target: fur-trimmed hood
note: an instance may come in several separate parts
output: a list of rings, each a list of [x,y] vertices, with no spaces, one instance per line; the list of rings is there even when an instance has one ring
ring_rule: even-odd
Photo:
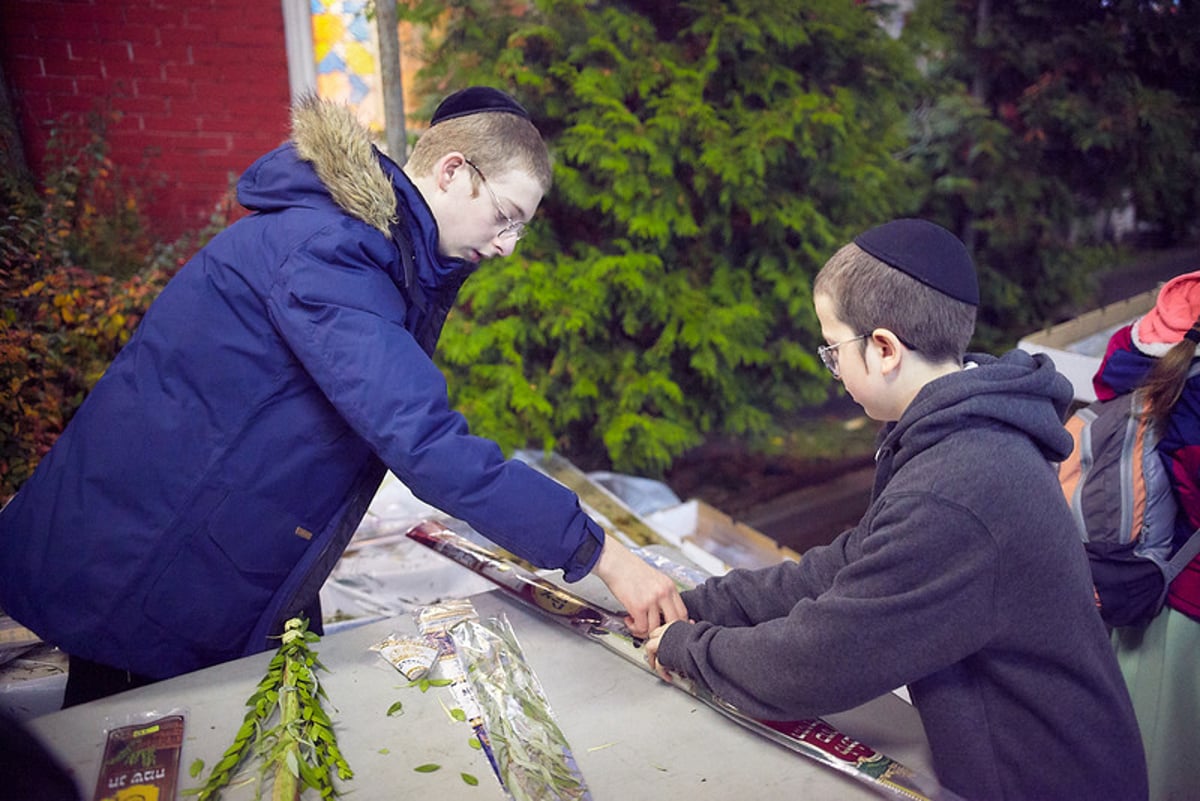
[[[331,199],[342,210],[390,237],[398,215],[396,189],[381,163],[382,156],[372,143],[370,135],[351,109],[345,105],[314,97],[307,97],[298,102],[292,111],[292,133],[289,143],[298,159],[311,165],[314,173],[300,174],[294,170],[251,169],[238,184],[239,201],[251,210],[263,211],[300,205],[323,206]]]
[[[256,160],[238,182],[238,200],[249,210],[278,217],[270,238],[275,244],[289,248],[301,246],[321,228],[339,241],[349,244],[361,255],[369,254],[371,266],[386,273],[414,307],[412,332],[422,347],[431,353],[443,322],[463,282],[478,266],[472,261],[440,254],[438,223],[419,189],[395,162],[375,148],[368,132],[348,106],[307,97],[293,109],[293,132],[289,141]]]

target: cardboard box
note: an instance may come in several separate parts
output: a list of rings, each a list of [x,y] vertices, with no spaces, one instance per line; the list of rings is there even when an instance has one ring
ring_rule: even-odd
[[[733,568],[758,568],[770,566],[785,560],[799,561],[800,555],[749,526],[733,519],[723,512],[699,499],[692,499],[680,505],[655,512],[647,518],[652,525],[677,537],[685,553],[694,559],[696,555],[689,546],[718,559],[723,569],[715,570],[709,568],[709,572],[722,573]]]

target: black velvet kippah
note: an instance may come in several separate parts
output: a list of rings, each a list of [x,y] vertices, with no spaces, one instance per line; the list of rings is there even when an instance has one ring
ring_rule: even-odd
[[[902,271],[928,286],[950,297],[975,306],[979,306],[979,289],[975,267],[963,243],[953,234],[939,225],[921,219],[900,219],[875,227],[856,237],[853,244],[891,266]]]
[[[433,114],[430,124],[434,125],[447,120],[479,113],[492,112],[502,112],[515,114],[527,120],[529,115],[526,109],[507,93],[491,87],[481,86],[473,86],[458,91],[450,95],[441,102]]]

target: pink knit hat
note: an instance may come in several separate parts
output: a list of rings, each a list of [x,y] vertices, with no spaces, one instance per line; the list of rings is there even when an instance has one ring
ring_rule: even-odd
[[[1184,339],[1197,323],[1200,316],[1200,270],[1176,276],[1164,284],[1159,293],[1155,307],[1133,324],[1132,339],[1137,348],[1145,354],[1158,357],[1162,356],[1174,345]],[[1200,341],[1200,332],[1189,337]]]

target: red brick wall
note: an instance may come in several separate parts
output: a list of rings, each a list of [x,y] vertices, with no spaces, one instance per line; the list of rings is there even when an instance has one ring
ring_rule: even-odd
[[[230,175],[239,175],[257,156],[277,145],[287,136],[289,97],[283,18],[280,0],[1,0],[0,5],[0,59],[18,118],[27,159],[40,176],[51,126],[71,112],[77,123],[89,111],[112,109],[118,118],[109,124],[107,139],[114,164],[149,192],[148,215],[154,232],[167,239],[204,224],[229,186]]]

